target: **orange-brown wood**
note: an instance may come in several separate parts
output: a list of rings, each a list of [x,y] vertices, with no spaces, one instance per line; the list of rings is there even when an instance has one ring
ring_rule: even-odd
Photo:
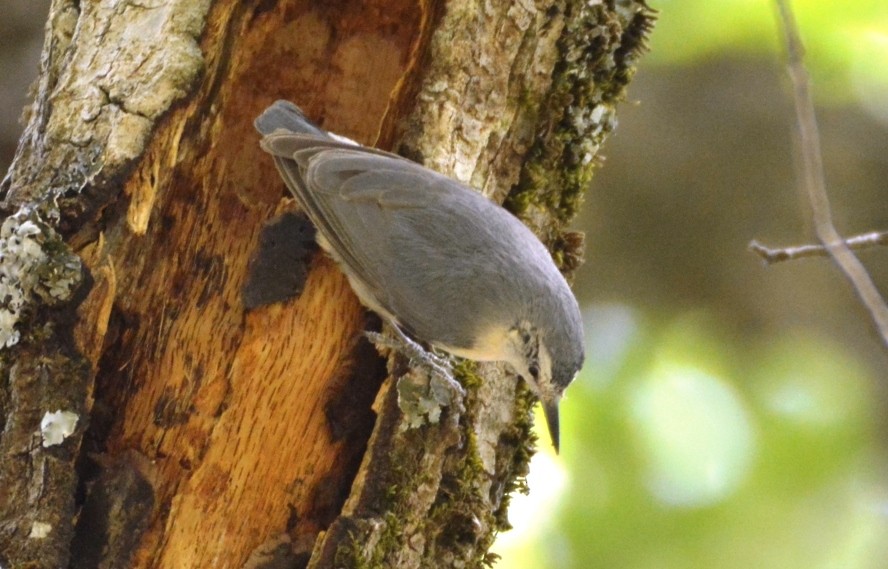
[[[359,436],[333,441],[327,410],[360,366],[351,356],[365,326],[365,314],[338,268],[321,254],[315,255],[304,292],[294,301],[260,308],[247,314],[239,296],[263,224],[290,204],[282,205],[283,187],[270,159],[261,152],[251,122],[275,97],[292,99],[328,128],[372,144],[395,88],[409,66],[422,13],[412,2],[351,2],[309,6],[304,1],[278,5],[268,12],[246,15],[238,2],[224,2],[214,8],[203,43],[210,58],[199,97],[164,120],[138,170],[129,178],[126,222],[108,232],[109,250],[118,270],[116,307],[122,324],[116,348],[105,356],[99,375],[99,397],[114,409],[116,418],[106,445],[112,455],[135,449],[154,462],[157,510],[139,549],[136,567],[236,567],[270,535],[313,536],[328,523],[346,494],[369,430]],[[231,42],[221,50],[215,42]]]

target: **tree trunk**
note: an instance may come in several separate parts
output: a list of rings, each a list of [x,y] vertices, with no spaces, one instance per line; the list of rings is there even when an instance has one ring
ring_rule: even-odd
[[[348,1],[186,0],[134,2],[53,0],[48,20],[40,75],[17,156],[1,188],[5,214],[0,239],[0,565],[11,568],[110,567],[423,567],[480,566],[497,531],[506,528],[507,493],[520,487],[532,449],[529,393],[498,365],[461,364],[457,372],[470,391],[463,408],[436,409],[423,394],[410,404],[408,384],[422,377],[397,355],[383,361],[361,333],[379,322],[362,309],[336,265],[311,246],[303,222],[289,214],[262,232],[271,218],[295,210],[269,158],[261,152],[251,122],[275,98],[291,99],[326,128],[366,144],[390,149],[470,184],[508,206],[539,234],[567,273],[579,262],[582,240],[565,231],[591,175],[597,149],[614,124],[614,113],[653,19],[643,1]]]

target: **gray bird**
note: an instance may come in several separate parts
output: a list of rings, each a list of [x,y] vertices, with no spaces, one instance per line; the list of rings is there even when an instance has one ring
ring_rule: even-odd
[[[393,154],[366,147],[327,132],[310,122],[298,107],[286,101],[277,101],[254,121],[263,138],[260,146],[273,157],[277,168],[297,202],[316,227],[318,244],[336,260],[362,303],[399,329],[435,348],[474,361],[506,361],[522,376],[542,403],[554,447],[559,448],[558,405],[565,389],[581,368],[584,358],[583,330],[578,303],[544,245],[515,216],[466,185]]]

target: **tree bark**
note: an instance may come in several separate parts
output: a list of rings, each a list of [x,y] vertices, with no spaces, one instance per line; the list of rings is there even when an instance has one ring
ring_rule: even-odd
[[[579,262],[583,240],[563,229],[576,210],[654,16],[642,2],[405,0],[356,2],[195,0],[128,2],[54,0],[49,14],[39,80],[15,161],[1,187],[6,218],[0,230],[0,457],[0,564],[4,567],[437,567],[482,565],[495,533],[506,528],[508,493],[521,486],[534,443],[530,430],[531,395],[502,366],[461,363],[457,372],[470,391],[463,408],[439,407],[422,391],[423,378],[396,354],[383,361],[361,333],[380,324],[361,307],[336,265],[307,244],[311,237],[291,214],[263,232],[270,219],[294,210],[269,159],[261,153],[251,122],[275,98],[292,99],[327,129],[401,154],[470,184],[511,208],[539,234],[567,273]],[[291,296],[273,304],[244,301],[247,281],[257,286],[246,298]],[[278,253],[255,253],[260,243],[276,245]],[[258,266],[279,268],[256,279]]]

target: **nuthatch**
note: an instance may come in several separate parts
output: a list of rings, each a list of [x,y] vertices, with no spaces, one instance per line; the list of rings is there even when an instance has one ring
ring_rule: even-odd
[[[558,405],[564,391],[582,365],[584,357],[582,322],[578,302],[541,241],[511,213],[467,186],[396,155],[366,147],[327,132],[310,122],[297,106],[285,101],[276,101],[254,123],[263,136],[261,147],[273,156],[277,168],[297,202],[316,227],[318,244],[336,260],[362,303],[388,321],[395,328],[448,353],[477,361],[505,361],[523,377],[542,403],[555,450],[559,445]]]

